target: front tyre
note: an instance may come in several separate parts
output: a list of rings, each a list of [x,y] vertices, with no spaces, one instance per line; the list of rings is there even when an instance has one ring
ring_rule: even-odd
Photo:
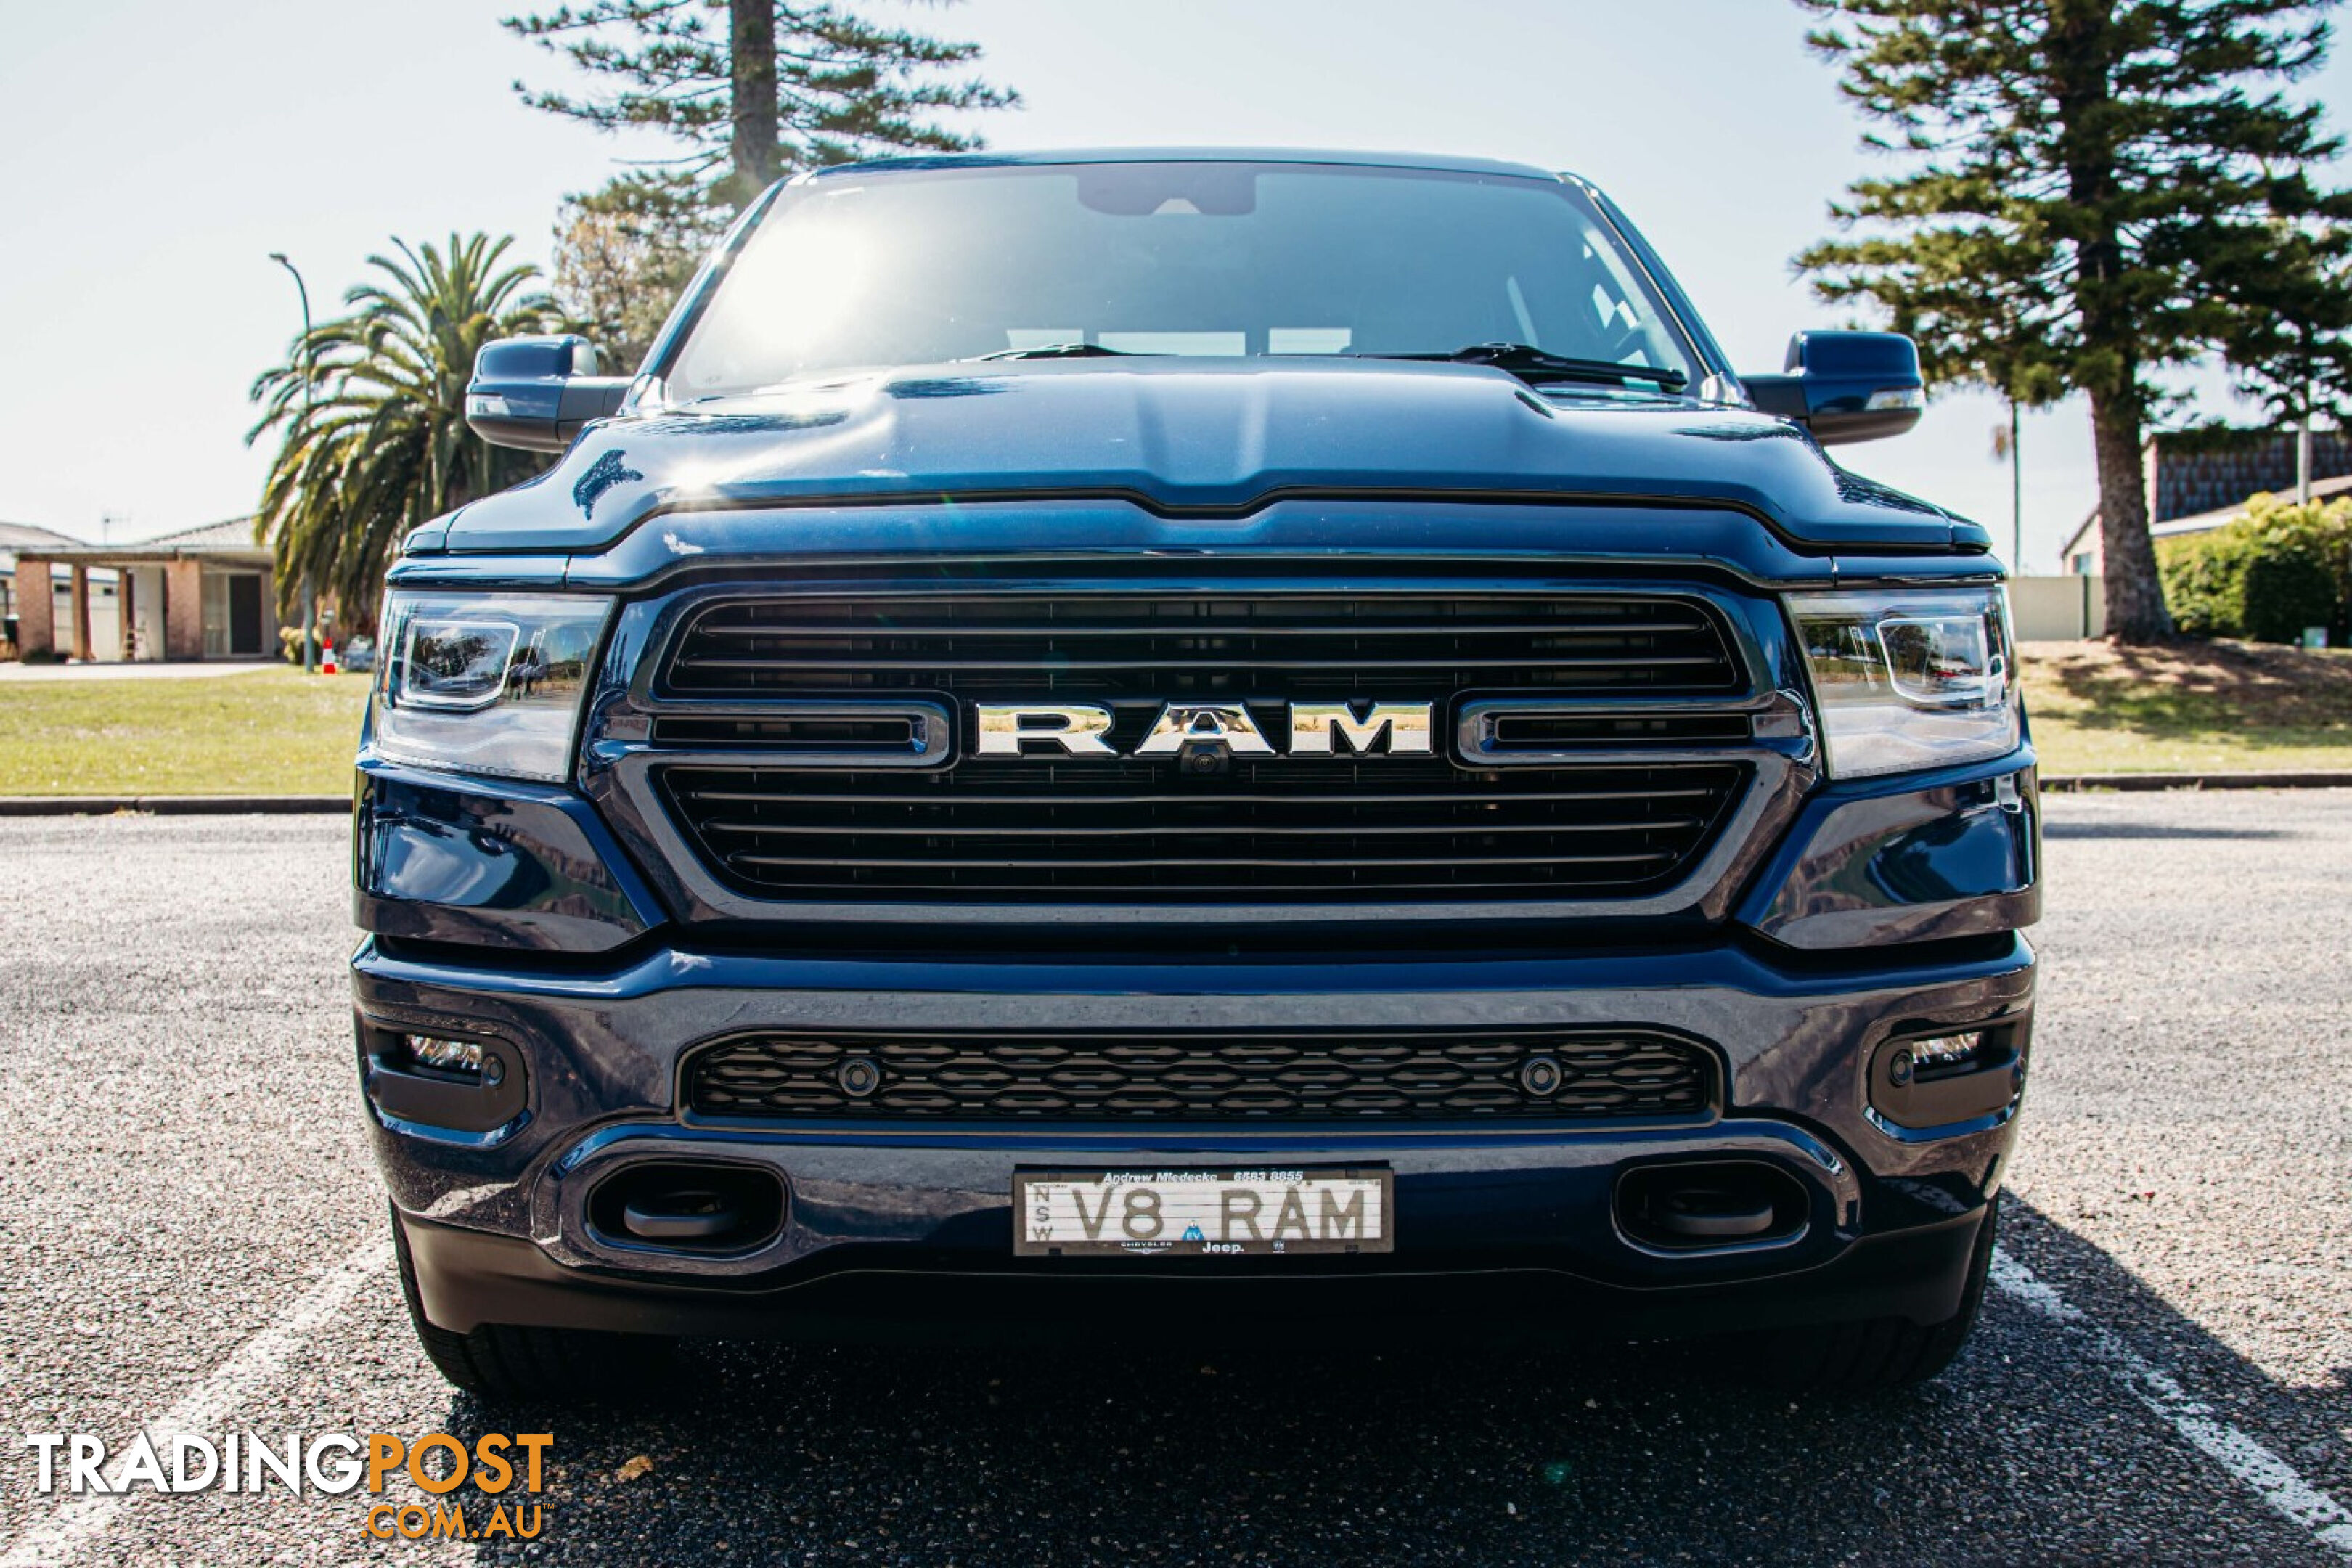
[[[404,1227],[394,1211],[391,1222],[404,1299],[420,1345],[435,1367],[450,1384],[491,1404],[588,1401],[631,1402],[643,1400],[672,1362],[676,1342],[658,1336],[486,1323],[462,1334],[433,1325],[423,1310],[414,1261]]]
[[[1987,1284],[1998,1226],[2000,1194],[1995,1194],[1979,1226],[1958,1310],[1945,1321],[1923,1326],[1900,1317],[1805,1326],[1757,1334],[1751,1344],[1757,1381],[1787,1392],[1864,1394],[1912,1385],[1936,1377],[1949,1366],[1972,1331]]]

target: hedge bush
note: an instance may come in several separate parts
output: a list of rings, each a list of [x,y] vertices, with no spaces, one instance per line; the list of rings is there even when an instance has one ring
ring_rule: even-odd
[[[2306,626],[2326,626],[2333,644],[2341,645],[2347,636],[2347,604],[2352,604],[2352,498],[2299,506],[2268,495],[2253,497],[2244,516],[2210,532],[2161,541],[2157,551],[2166,595],[2178,628],[2190,636],[2233,637],[2274,642],[2295,642]]]

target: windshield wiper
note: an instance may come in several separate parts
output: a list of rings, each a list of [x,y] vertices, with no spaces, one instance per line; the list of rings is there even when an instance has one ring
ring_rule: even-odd
[[[1049,359],[1129,355],[1131,352],[1081,342],[1058,343],[998,351],[972,357],[972,362],[1030,359]]]
[[[1534,385],[1548,381],[1638,383],[1654,384],[1667,391],[1680,390],[1689,378],[1680,371],[1557,355],[1528,344],[1497,342],[1475,344],[1446,353],[1376,353],[1359,356],[1367,358],[1484,364],[1504,370]]]

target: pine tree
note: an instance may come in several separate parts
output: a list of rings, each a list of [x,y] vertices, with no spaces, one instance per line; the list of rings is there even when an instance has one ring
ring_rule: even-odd
[[[2294,431],[2307,446],[2309,427],[2318,418],[2332,418],[2340,424],[2352,410],[2352,224],[2279,223],[2260,254],[2248,256],[2246,270],[2257,282],[2268,309],[2244,310],[2224,350],[2241,395],[2262,405],[2276,426]]]
[[[782,174],[895,150],[955,151],[979,144],[934,117],[1013,106],[1018,95],[954,71],[978,58],[980,47],[871,22],[825,0],[587,0],[583,5],[504,19],[509,31],[563,56],[611,90],[588,96],[515,86],[529,105],[606,131],[650,128],[682,144],[676,156],[662,163],[673,196],[739,209]]]
[[[978,59],[980,47],[876,24],[824,0],[590,0],[545,14],[505,18],[508,30],[565,58],[605,89],[583,95],[514,85],[527,104],[608,132],[651,129],[679,144],[674,156],[622,174],[598,191],[572,195],[558,225],[557,277],[567,306],[605,330],[611,363],[627,368],[730,217],[782,174],[894,151],[958,151],[981,145],[980,139],[949,128],[937,116],[1015,106],[1018,95],[958,71]]]
[[[2158,379],[2166,369],[2244,345],[2251,323],[2291,308],[2279,275],[2258,265],[2279,224],[2352,215],[2352,196],[2315,184],[2311,170],[2338,151],[2317,106],[2294,102],[2284,89],[2325,59],[2332,0],[1797,0],[1825,21],[1807,41],[1842,68],[1842,91],[1878,127],[1866,142],[1902,160],[1900,173],[1857,181],[1831,213],[1850,237],[1816,245],[1797,258],[1829,300],[1873,300],[1918,341],[1931,378],[2000,384],[2016,393],[2084,392],[2095,427],[2109,633],[2126,642],[2158,640],[2171,634],[2149,534],[2141,453],[2147,426],[2168,405]]]

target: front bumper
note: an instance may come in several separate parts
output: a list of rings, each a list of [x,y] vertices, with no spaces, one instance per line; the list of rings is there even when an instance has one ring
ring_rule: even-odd
[[[1174,1307],[1209,1290],[1223,1315],[1242,1279],[1268,1310],[1358,1312],[1442,1310],[1471,1297],[1622,1321],[1636,1332],[1897,1312],[1931,1322],[1954,1309],[1976,1225],[2002,1177],[2015,1109],[1926,1133],[1890,1127],[1870,1114],[1864,1064],[1882,1039],[1919,1029],[1996,1026],[2030,1047],[2033,957],[2021,938],[2009,934],[1832,959],[1734,939],[1669,949],[1369,961],[1339,955],[1206,960],[792,957],[660,948],[609,968],[488,969],[394,942],[370,941],[355,960],[358,1009],[368,1027],[471,1032],[508,1043],[528,1065],[526,1110],[495,1130],[464,1133],[415,1125],[372,1106],[376,1151],[411,1239],[427,1315],[453,1331],[493,1321],[703,1332],[837,1332],[901,1321],[1044,1321],[1030,1302],[1041,1286],[1087,1282],[1064,1306],[1088,1311],[1108,1298]],[[1154,1128],[778,1123],[772,1130],[699,1125],[678,1111],[680,1057],[694,1045],[738,1030],[1036,1030],[1512,1028],[1637,1026],[1689,1035],[1718,1049],[1727,1089],[1718,1113],[1696,1126]],[[1395,1173],[1395,1252],[1362,1258],[1066,1262],[1012,1258],[1011,1176],[1016,1166],[1223,1164],[1384,1163]],[[591,1223],[588,1196],[605,1177],[642,1161],[752,1164],[777,1173],[790,1196],[787,1223],[773,1241],[742,1256],[711,1257],[616,1242]],[[1770,1163],[1801,1184],[1810,1210],[1801,1231],[1769,1242],[1664,1254],[1627,1237],[1612,1201],[1621,1173],[1650,1161],[1728,1156]]]
[[[1614,1288],[1558,1271],[1523,1266],[1441,1271],[1297,1269],[1281,1277],[1195,1269],[1033,1272],[860,1265],[740,1289],[563,1266],[529,1241],[400,1215],[427,1320],[461,1333],[485,1322],[714,1338],[797,1338],[829,1342],[1013,1342],[1064,1349],[1081,1332],[1088,1343],[1129,1340],[1164,1327],[1185,1340],[1293,1344],[1414,1334],[1437,1343],[1560,1342],[1569,1332],[1652,1338],[1898,1316],[1924,1324],[1949,1321],[1961,1308],[1977,1234],[1990,1212],[1985,1207],[1897,1232],[1856,1239],[1824,1264],[1646,1289]]]
[[[1934,773],[1842,782],[1821,774],[1779,592],[1978,572],[1975,558],[1809,556],[1731,512],[1500,505],[1480,510],[1475,582],[1458,560],[1426,574],[1412,563],[1466,538],[1457,509],[1321,499],[1276,502],[1242,519],[1146,519],[1125,502],[967,509],[943,534],[936,508],[795,509],[787,516],[676,514],[561,571],[569,590],[625,590],[583,718],[579,788],[493,783],[394,766],[362,749],[355,819],[356,1001],[364,1041],[411,1032],[476,1037],[514,1066],[493,1117],[435,1121],[448,1096],[369,1067],[370,1127],[434,1322],[459,1331],[489,1321],[707,1332],[835,1331],[896,1319],[1041,1318],[1038,1298],[1088,1314],[1209,1300],[1212,1315],[1313,1295],[1348,1319],[1389,1300],[1426,1311],[1490,1293],[1622,1318],[1636,1331],[1899,1312],[1924,1322],[1949,1316],[2012,1142],[2016,1095],[1972,1118],[1928,1127],[1873,1114],[1873,1055],[1889,1039],[1983,1027],[2030,1049],[2039,848],[2032,750]],[[971,565],[998,583],[1062,585],[1140,537],[1154,550],[1229,559],[1201,581],[1332,580],[1330,550],[1352,540],[1350,583],[1589,587],[1597,580],[1715,604],[1748,673],[1750,805],[1678,888],[1614,901],[1261,907],[1255,903],[851,908],[727,893],[618,772],[655,733],[664,608],[754,570],[787,584],[930,583]],[[747,1032],[1158,1033],[1535,1031],[1650,1029],[1706,1043],[1722,1091],[1707,1114],[1666,1125],[1538,1122],[1125,1125],[817,1121],[712,1126],[682,1112],[681,1062],[698,1046]],[[1228,1165],[1381,1163],[1394,1174],[1394,1252],[1353,1258],[1018,1260],[1012,1254],[1011,1178],[1020,1166]],[[618,1243],[591,1218],[599,1182],[652,1161],[723,1163],[775,1174],[789,1199],[780,1233],[727,1257]],[[1615,1213],[1621,1176],[1646,1162],[1698,1158],[1762,1162],[1801,1191],[1803,1224],[1766,1242],[1664,1253],[1628,1238]],[[410,559],[400,583],[549,587],[547,557]]]

